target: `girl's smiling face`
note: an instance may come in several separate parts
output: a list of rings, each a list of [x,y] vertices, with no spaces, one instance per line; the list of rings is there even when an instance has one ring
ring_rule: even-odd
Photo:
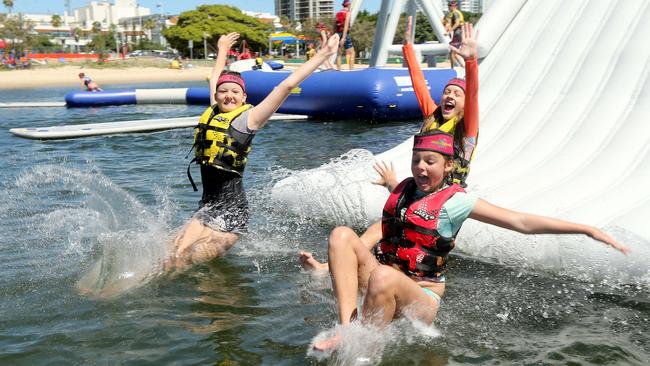
[[[241,86],[235,83],[229,82],[224,82],[218,86],[215,94],[215,98],[220,111],[225,113],[232,111],[240,107],[245,103],[246,99],[246,95]]]
[[[433,192],[442,187],[445,178],[452,170],[454,161],[437,152],[431,151],[423,151],[417,150],[412,153],[411,169],[412,175],[418,188],[424,192]]]
[[[444,90],[442,95],[441,102],[442,115],[444,120],[448,120],[452,118],[457,116],[462,119],[464,109],[465,97],[465,93],[463,89],[455,85],[448,85]]]

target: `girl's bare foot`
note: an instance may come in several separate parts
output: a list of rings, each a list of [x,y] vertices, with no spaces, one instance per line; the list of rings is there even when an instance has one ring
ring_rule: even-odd
[[[321,263],[316,260],[310,252],[300,251],[299,254],[299,260],[301,265],[303,269],[309,271],[322,270],[326,270],[329,268],[327,263]]]
[[[340,343],[341,341],[341,336],[340,334],[336,334],[336,335],[328,339],[316,342],[313,345],[313,350],[322,352],[334,350]]]

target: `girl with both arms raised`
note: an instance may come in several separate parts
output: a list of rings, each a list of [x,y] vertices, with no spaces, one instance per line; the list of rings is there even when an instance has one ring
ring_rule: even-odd
[[[252,141],[257,131],[262,128],[281,105],[293,89],[336,52],[339,40],[337,35],[332,36],[315,56],[292,73],[284,80],[261,102],[256,107],[246,103],[246,94],[244,81],[240,74],[233,72],[223,72],[228,52],[239,37],[239,33],[231,33],[220,37],[218,44],[218,55],[210,77],[211,105],[200,118],[195,137],[196,162],[200,165],[203,192],[199,210],[179,232],[174,239],[171,263],[179,270],[189,265],[204,262],[222,255],[237,242],[241,235],[246,232],[249,216],[248,204],[243,186],[243,174]],[[190,175],[188,165],[188,175],[195,190],[197,189]]]
[[[478,87],[477,40],[471,23],[464,24],[462,28],[462,40],[459,48],[450,45],[450,49],[464,57],[466,66],[466,80],[455,78],[450,80],[444,88],[440,101],[440,105],[436,104],[429,92],[424,75],[421,69],[410,40],[410,30],[412,26],[412,17],[408,17],[408,22],[404,35],[403,53],[405,57],[415,94],[421,109],[424,119],[420,132],[438,129],[453,135],[454,139],[454,150],[453,159],[454,163],[453,176],[454,182],[466,188],[465,181],[469,172],[469,165],[471,161],[478,134]],[[327,264],[317,261],[310,252],[302,251],[298,255],[302,266],[308,270],[322,270],[327,269]],[[373,166],[382,178],[374,183],[386,186],[390,192],[395,188],[396,184],[391,183],[382,177],[394,171],[393,165],[385,162],[379,162]],[[381,231],[381,222],[376,222],[370,226],[361,237],[369,250],[377,243],[366,239],[374,236]]]
[[[349,227],[337,227],[330,233],[328,250],[330,272],[337,304],[340,323],[344,326],[350,324],[356,316],[358,293],[363,288],[366,292],[362,307],[362,322],[378,326],[385,326],[397,317],[404,316],[429,324],[435,319],[445,288],[446,263],[448,254],[455,246],[454,239],[464,221],[469,218],[526,234],[583,234],[609,245],[627,255],[630,249],[595,227],[513,211],[493,205],[471,194],[466,194],[463,188],[453,182],[453,137],[445,132],[436,130],[415,135],[411,164],[412,176],[401,182],[390,195],[383,209],[382,232],[365,233],[365,238],[360,237]],[[329,339],[314,343],[315,350],[325,350],[335,348],[341,340],[340,334]],[[366,244],[368,240],[379,243],[372,254]],[[394,174],[382,177],[388,180],[394,179]]]

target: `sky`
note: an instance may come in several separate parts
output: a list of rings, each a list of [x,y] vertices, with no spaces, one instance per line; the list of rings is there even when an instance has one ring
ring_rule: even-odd
[[[159,4],[162,11],[166,14],[178,14],[184,11],[195,9],[198,5],[207,4],[222,4],[233,5],[243,10],[269,13],[274,14],[274,0],[225,0],[217,1],[185,0],[181,1],[175,0],[139,0],[138,3],[142,6],[148,8],[154,13],[158,12],[157,5]],[[57,13],[62,15],[65,9],[64,0],[14,0],[14,5],[13,12],[17,12],[41,14],[52,14]],[[379,10],[380,1],[376,0],[365,0],[362,9],[365,9],[373,13]],[[82,7],[88,4],[91,0],[71,0],[70,5],[72,9]],[[335,12],[341,8],[341,1],[334,0],[334,5]],[[7,12],[4,7],[0,12]]]

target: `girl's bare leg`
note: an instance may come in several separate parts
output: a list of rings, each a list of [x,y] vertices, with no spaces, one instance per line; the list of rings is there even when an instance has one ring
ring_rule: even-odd
[[[367,293],[363,305],[363,320],[379,326],[387,326],[396,316],[406,315],[429,325],[435,319],[439,305],[431,296],[427,295],[417,283],[401,272],[389,266],[381,265],[370,274]],[[404,314],[405,309],[410,313]]]
[[[359,288],[366,288],[368,284],[368,279],[372,271],[380,265],[364,245],[359,236],[351,229],[347,227],[337,227],[331,233],[329,239],[329,266],[339,313],[339,320],[342,325],[348,325],[352,321],[353,315],[356,311],[357,299]],[[334,347],[340,340],[341,336],[337,335],[329,339],[314,344],[314,350],[325,350]]]
[[[179,232],[174,240],[174,263],[177,269],[182,269],[188,265],[200,263],[208,261],[220,256],[224,255],[226,251],[236,243],[240,236],[239,234],[218,231],[204,225],[196,218],[192,218]]]

